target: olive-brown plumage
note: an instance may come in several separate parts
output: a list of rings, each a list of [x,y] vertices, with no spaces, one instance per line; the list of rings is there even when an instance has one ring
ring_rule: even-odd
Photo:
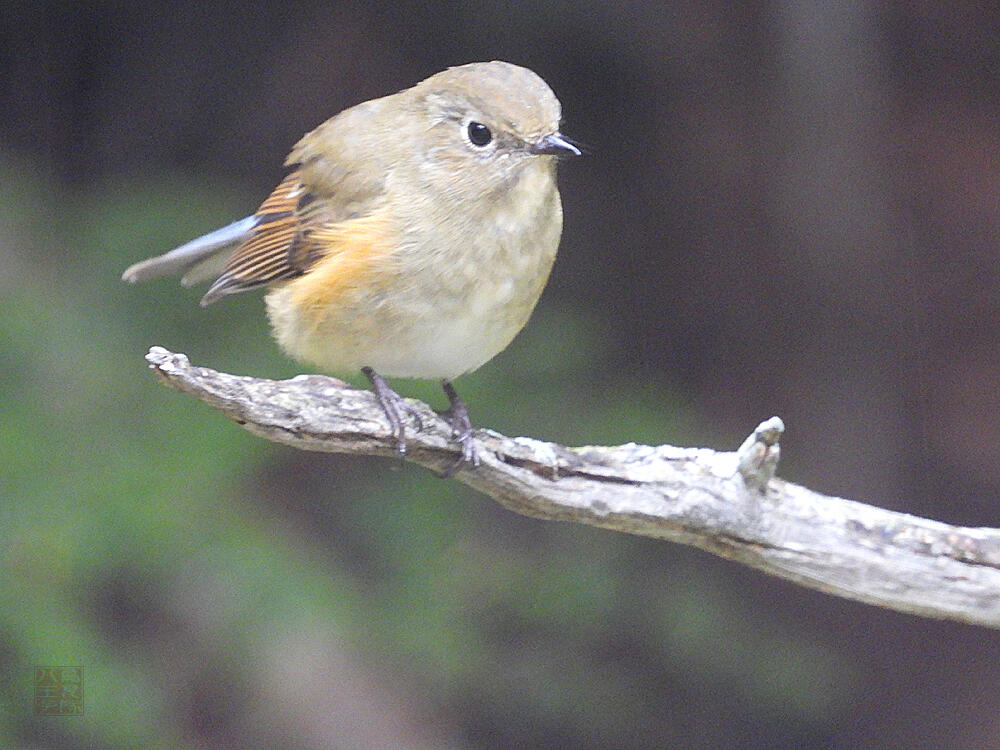
[[[562,214],[555,172],[555,155],[580,153],[559,131],[560,105],[550,88],[532,71],[500,61],[451,67],[406,90],[346,109],[301,138],[285,162],[291,171],[253,216],[125,271],[129,282],[184,271],[186,284],[202,279],[218,254],[239,242],[201,302],[206,305],[228,294],[267,285],[267,310],[277,342],[293,357],[334,372],[364,371],[372,381],[403,451],[403,404],[380,376],[432,378],[444,380],[452,405],[453,424],[466,458],[475,461],[467,415],[449,380],[476,369],[504,349],[526,322],[546,282],[560,240]]]

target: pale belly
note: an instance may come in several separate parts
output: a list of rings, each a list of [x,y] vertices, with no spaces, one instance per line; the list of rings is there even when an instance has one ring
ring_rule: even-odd
[[[516,259],[504,272],[469,261],[465,268],[450,262],[445,274],[426,268],[403,279],[380,285],[378,291],[364,290],[343,292],[326,310],[303,310],[295,304],[294,282],[273,288],[267,295],[268,312],[277,341],[294,358],[335,373],[354,373],[367,365],[386,377],[452,379],[479,367],[503,350],[525,325],[546,282],[555,254],[556,237],[551,250]]]

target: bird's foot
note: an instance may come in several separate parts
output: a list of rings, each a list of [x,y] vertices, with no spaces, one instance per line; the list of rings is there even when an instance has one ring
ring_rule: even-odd
[[[441,476],[445,478],[453,476],[463,464],[467,463],[473,467],[478,467],[481,462],[475,442],[473,429],[467,408],[450,381],[443,379],[442,384],[445,393],[449,400],[450,408],[445,414],[452,431],[451,440],[460,444],[461,450],[461,456],[450,466],[443,471]]]
[[[389,423],[391,431],[397,439],[397,451],[401,459],[405,456],[407,448],[406,443],[406,427],[404,419],[404,414],[412,417],[416,423],[416,428],[418,432],[422,429],[422,422],[416,411],[396,392],[389,385],[387,381],[370,367],[363,367],[362,372],[371,382],[375,396]]]

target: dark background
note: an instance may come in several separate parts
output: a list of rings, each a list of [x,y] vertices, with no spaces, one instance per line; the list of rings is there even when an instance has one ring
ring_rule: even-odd
[[[301,453],[257,440],[209,410],[155,384],[141,357],[152,343],[186,352],[197,365],[280,378],[299,372],[269,339],[258,294],[199,309],[200,292],[161,282],[131,288],[118,280],[123,267],[251,212],[283,175],[282,160],[298,136],[346,106],[406,87],[448,65],[499,58],[532,67],[562,99],[565,132],[590,146],[591,156],[562,165],[565,234],[552,278],[532,322],[507,352],[458,384],[480,426],[573,444],[643,442],[735,448],[761,419],[778,413],[788,425],[780,474],[814,489],[959,524],[997,526],[1000,479],[1000,278],[1000,10],[994,3],[754,2],[223,3],[0,3],[0,676],[0,746],[15,748],[1000,748],[1000,636],[990,630],[911,617],[811,592],[686,548],[597,530],[518,517],[460,486],[390,462]],[[85,665],[87,708],[84,717],[36,717],[30,708],[33,665]],[[398,384],[403,392],[443,405],[435,384]]]

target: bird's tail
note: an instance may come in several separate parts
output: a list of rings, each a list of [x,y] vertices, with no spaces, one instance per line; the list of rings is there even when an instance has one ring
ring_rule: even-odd
[[[181,284],[187,287],[218,276],[228,259],[227,249],[247,239],[258,222],[257,216],[249,216],[195,239],[164,254],[138,262],[125,270],[122,279],[130,283],[136,283],[168,275],[182,275]]]

